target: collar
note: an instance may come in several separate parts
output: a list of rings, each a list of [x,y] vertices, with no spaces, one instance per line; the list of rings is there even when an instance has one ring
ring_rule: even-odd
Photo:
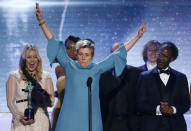
[[[156,64],[154,65],[149,64],[151,63],[146,62],[147,69],[150,70],[156,67]]]
[[[76,66],[77,64],[78,68],[83,69],[89,69],[93,67],[93,63],[91,62],[88,66],[84,67],[81,66],[77,60],[76,61]]]
[[[165,74],[170,75],[170,69],[171,68],[167,67],[164,69],[158,69],[158,73],[160,74],[164,73]]]

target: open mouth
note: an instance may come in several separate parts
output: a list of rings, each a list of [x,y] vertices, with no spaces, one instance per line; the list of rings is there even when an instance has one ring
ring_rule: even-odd
[[[36,63],[32,62],[33,63],[29,63],[29,68],[31,69],[35,69],[36,67]]]

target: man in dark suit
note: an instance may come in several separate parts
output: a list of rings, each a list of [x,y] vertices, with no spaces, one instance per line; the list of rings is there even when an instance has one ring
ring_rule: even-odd
[[[135,67],[127,65],[124,69],[122,74],[121,76],[117,78],[112,75],[113,71],[113,70],[108,71],[102,74],[100,80],[100,97],[101,109],[103,124],[103,131],[137,131],[138,126],[138,122],[136,114],[135,98],[136,96],[136,83],[138,79],[138,77],[141,72],[141,70]],[[116,44],[112,47],[111,52],[115,51],[118,48],[123,44]]]
[[[186,123],[183,115],[189,108],[189,93],[188,84],[187,80],[186,75],[175,70],[168,65],[177,58],[178,54],[178,50],[176,46],[171,42],[164,42],[160,48],[157,54],[157,67],[152,70],[141,73],[138,81],[137,88],[137,97],[136,102],[138,111],[142,114],[140,127],[141,131],[187,131]]]
[[[151,40],[147,42],[144,46],[142,54],[143,58],[143,59],[145,63],[144,65],[137,67],[143,70],[144,71],[150,70],[154,68],[155,66],[156,68],[156,61],[157,57],[156,54],[161,44],[159,44],[161,43],[155,40]]]

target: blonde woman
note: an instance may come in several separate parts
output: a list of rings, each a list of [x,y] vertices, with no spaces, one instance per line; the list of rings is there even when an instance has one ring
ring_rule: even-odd
[[[26,45],[22,53],[20,60],[19,69],[10,73],[6,86],[7,100],[8,107],[10,111],[12,114],[12,119],[11,130],[14,131],[49,131],[50,129],[50,124],[48,116],[47,109],[48,106],[52,106],[54,102],[54,97],[53,84],[49,73],[47,72],[42,71],[42,61],[38,51],[36,47],[32,45]],[[32,98],[32,106],[34,110],[34,119],[27,119],[24,114],[25,111],[28,107],[28,97],[27,88],[30,83],[33,87],[32,92],[31,90]]]

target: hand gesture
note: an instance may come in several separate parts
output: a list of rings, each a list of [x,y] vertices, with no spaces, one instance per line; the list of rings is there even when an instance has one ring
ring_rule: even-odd
[[[39,3],[36,3],[36,7],[35,14],[36,12],[36,17],[39,22],[43,20],[42,13],[41,9],[39,7]]]
[[[33,124],[35,121],[33,119],[27,120],[26,121],[27,118],[26,117],[22,117],[20,120],[21,122],[24,126]]]
[[[147,22],[143,21],[141,27],[140,27],[137,35],[138,37],[142,37],[145,32],[147,32],[146,23]]]
[[[169,106],[167,102],[160,102],[160,109],[162,114],[172,115],[173,113],[173,108]]]

